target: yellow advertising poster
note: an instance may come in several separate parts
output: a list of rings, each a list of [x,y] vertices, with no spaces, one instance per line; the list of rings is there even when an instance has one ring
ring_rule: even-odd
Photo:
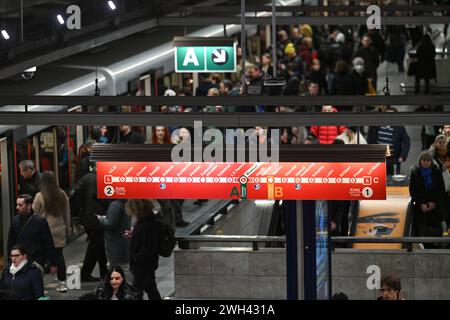
[[[407,209],[410,198],[408,187],[387,187],[387,200],[360,201],[359,215],[357,221],[355,233],[355,237],[403,237],[405,232],[407,213]],[[401,244],[386,244],[376,243],[377,244],[355,243],[352,248],[363,249],[401,249]]]

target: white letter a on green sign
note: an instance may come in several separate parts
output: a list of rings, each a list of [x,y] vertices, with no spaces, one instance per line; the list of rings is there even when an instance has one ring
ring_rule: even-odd
[[[199,63],[196,55],[195,52],[194,48],[188,48],[186,54],[185,58],[183,62],[183,66],[187,66],[189,63],[193,63],[195,66],[199,66]]]

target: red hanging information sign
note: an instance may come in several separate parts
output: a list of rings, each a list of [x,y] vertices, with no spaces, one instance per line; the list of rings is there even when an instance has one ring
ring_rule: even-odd
[[[324,200],[381,200],[386,199],[386,166],[384,162],[374,163],[351,163],[319,162],[309,163],[303,162],[253,163],[183,162],[97,162],[97,185],[99,198],[140,198],[163,199],[237,199],[241,198],[254,199]]]

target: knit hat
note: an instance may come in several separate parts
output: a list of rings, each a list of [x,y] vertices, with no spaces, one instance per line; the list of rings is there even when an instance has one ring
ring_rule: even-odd
[[[292,55],[296,54],[296,51],[294,45],[292,43],[288,43],[286,46],[284,51],[285,55]]]

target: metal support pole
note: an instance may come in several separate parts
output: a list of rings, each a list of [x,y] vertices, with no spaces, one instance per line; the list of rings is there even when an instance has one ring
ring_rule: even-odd
[[[287,300],[295,300],[299,299],[299,280],[302,281],[301,275],[299,279],[298,264],[298,235],[299,237],[297,226],[297,201],[293,200],[284,201],[284,208],[286,232],[286,247],[287,287]],[[302,295],[300,293],[300,298]]]
[[[24,31],[23,14],[23,0],[20,0],[20,43],[21,45],[24,41]]]
[[[275,0],[272,0],[272,63],[273,69],[272,78],[276,78],[277,70],[277,66],[276,47],[276,7]]]
[[[246,48],[246,45],[245,40],[246,42],[245,19],[245,0],[241,0],[241,80],[242,92],[246,94],[245,72]]]

